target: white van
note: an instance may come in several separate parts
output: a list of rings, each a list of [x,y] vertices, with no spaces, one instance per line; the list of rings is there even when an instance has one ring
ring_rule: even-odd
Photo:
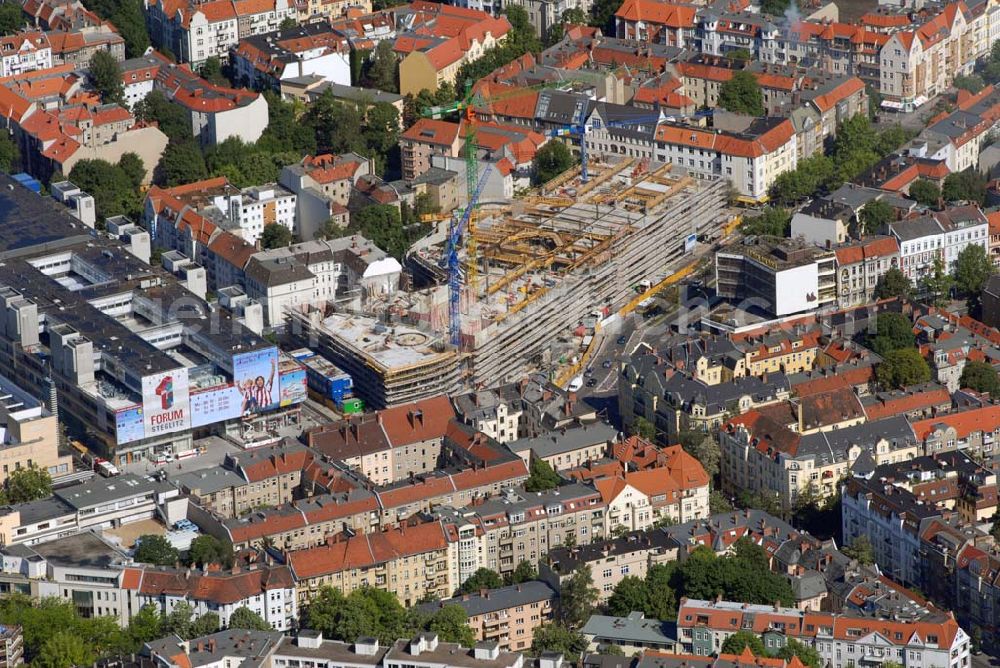
[[[584,381],[583,376],[577,376],[571,380],[569,384],[567,389],[572,392],[579,391],[583,386]]]

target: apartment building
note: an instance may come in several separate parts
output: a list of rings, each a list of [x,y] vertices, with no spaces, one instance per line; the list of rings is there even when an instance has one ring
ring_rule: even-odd
[[[230,59],[238,80],[258,90],[269,89],[279,93],[283,80],[314,76],[334,84],[349,86],[351,82],[350,57],[350,47],[346,38],[325,23],[307,23],[275,32],[248,36],[232,49]]]
[[[52,46],[46,34],[40,31],[26,31],[0,37],[0,77],[9,77],[19,75],[31,71],[51,68],[53,64]]]
[[[46,34],[52,49],[53,64],[72,64],[79,68],[86,68],[95,54],[99,52],[109,53],[119,64],[125,60],[125,42],[123,37],[119,35],[114,25],[105,20],[95,25],[75,26],[69,29],[51,31]]]
[[[492,389],[476,390],[469,393],[453,396],[452,401],[457,419],[501,443],[507,444],[521,436],[525,422],[522,418],[525,410],[519,385],[511,384],[497,387]]]
[[[444,5],[419,0],[395,9],[397,36],[392,48],[399,59],[400,95],[418,95],[423,89],[435,91],[444,83],[455,84],[455,78],[461,66],[478,58],[491,48],[502,43],[510,30],[510,24],[504,17],[496,18],[485,12],[467,8]]]
[[[579,424],[551,432],[545,432],[532,437],[524,437],[508,443],[508,447],[528,464],[533,459],[544,461],[557,470],[580,466],[590,461],[600,459],[608,453],[610,445],[619,439],[619,431],[604,421],[584,424]]]
[[[888,661],[908,661],[914,665],[959,668],[970,664],[970,639],[950,613],[941,613],[933,620],[913,622],[820,612],[804,612],[794,608],[725,601],[681,600],[677,621],[679,641],[683,652],[707,657],[718,652],[726,638],[741,630],[748,630],[759,636],[768,650],[778,650],[792,637],[818,650],[822,660],[835,668],[857,665],[873,656]]]
[[[857,242],[837,248],[835,252],[837,267],[837,302],[839,307],[845,308],[871,303],[876,285],[889,269],[899,269],[901,260],[898,240],[893,237],[885,237],[868,237]]]
[[[721,473],[724,488],[735,494],[744,491],[776,494],[783,506],[790,508],[801,493],[808,489],[821,498],[835,495],[839,480],[850,473],[858,458],[873,459],[877,465],[912,459],[923,451],[905,417],[895,417],[834,430],[801,435],[754,410],[728,420],[720,431]]]
[[[549,551],[541,564],[541,573],[562,582],[569,578],[580,568],[590,569],[594,587],[598,590],[598,602],[602,604],[607,602],[617,585],[626,577],[645,578],[650,566],[658,563],[675,560],[677,555],[677,546],[661,531],[631,532],[617,538],[571,547],[557,547]]]
[[[305,605],[316,596],[321,587],[329,586],[346,594],[363,587],[373,587],[392,592],[407,608],[429,597],[445,598],[459,586],[449,569],[449,541],[441,523],[432,521],[420,524],[401,523],[381,531],[354,535],[344,534],[327,537],[325,544],[287,553],[287,560],[295,581],[300,605]]]
[[[615,36],[620,39],[635,40],[641,42],[660,43],[685,49],[692,38],[696,23],[697,6],[677,3],[654,2],[650,0],[626,0],[615,13]]]
[[[501,588],[466,594],[418,606],[418,610],[427,614],[432,614],[443,607],[451,605],[460,606],[468,616],[468,624],[473,631],[478,642],[497,642],[501,651],[526,651],[531,648],[535,629],[553,620],[559,593],[546,582],[539,579]]]
[[[284,19],[297,19],[297,10],[295,5],[284,0],[270,0],[264,3],[248,4],[234,4],[219,0],[203,3],[190,3],[185,0],[149,0],[144,3],[148,31],[157,46],[168,49],[176,56],[179,62],[188,63],[195,67],[202,65],[209,57],[216,57],[227,63],[232,48],[237,46],[240,40],[252,35],[257,35],[276,31]]]
[[[351,416],[340,423],[323,425],[307,432],[307,445],[323,454],[359,472],[377,485],[385,485],[406,479],[413,475],[431,472],[438,466],[444,441],[451,430],[455,413],[447,397],[439,396],[359,416]]]
[[[950,413],[942,414],[912,422],[915,436],[923,445],[924,452],[933,455],[953,452],[958,450],[986,458],[993,458],[997,453],[997,440],[1000,435],[1000,406],[986,405]]]
[[[462,136],[459,123],[426,118],[419,118],[416,123],[399,136],[403,165],[403,178],[412,180],[422,175],[431,169],[431,156],[438,155],[457,157],[462,143]]]
[[[131,609],[137,611],[150,604],[163,615],[168,615],[182,601],[193,607],[195,617],[211,611],[219,616],[221,626],[228,626],[230,616],[239,608],[246,607],[257,614],[276,631],[290,631],[298,622],[298,604],[294,581],[289,566],[255,562],[245,566],[235,566],[228,571],[200,571],[150,567],[125,569],[122,586],[130,598]]]
[[[10,474],[16,471],[33,467],[47,471],[52,477],[57,479],[73,472],[72,456],[59,453],[60,434],[58,419],[42,402],[4,376],[0,376],[0,426],[2,430],[0,437],[0,484],[7,480]]]
[[[988,254],[989,225],[986,217],[975,205],[952,208],[911,219],[890,223],[889,232],[899,242],[901,269],[914,284],[932,273],[935,260],[940,258],[947,270],[951,272],[960,252],[971,244],[980,245]]]
[[[234,508],[237,515],[256,508],[276,506],[290,502],[299,496],[304,470],[313,462],[314,452],[289,438],[278,444],[227,454],[222,467],[236,472],[247,484],[234,489],[235,502]]]

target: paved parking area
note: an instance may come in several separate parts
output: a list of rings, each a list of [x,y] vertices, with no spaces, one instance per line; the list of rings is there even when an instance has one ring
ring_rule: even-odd
[[[157,470],[164,470],[171,474],[216,467],[222,464],[227,453],[239,451],[238,447],[226,440],[216,436],[211,436],[196,442],[196,446],[204,446],[206,450],[205,454],[187,458],[158,466],[148,460],[125,465],[124,470],[137,475],[147,475]]]

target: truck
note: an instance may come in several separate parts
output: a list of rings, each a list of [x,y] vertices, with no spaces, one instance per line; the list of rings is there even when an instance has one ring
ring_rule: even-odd
[[[95,469],[98,474],[104,477],[108,478],[117,476],[121,474],[121,472],[115,465],[108,461],[103,459],[95,459]]]

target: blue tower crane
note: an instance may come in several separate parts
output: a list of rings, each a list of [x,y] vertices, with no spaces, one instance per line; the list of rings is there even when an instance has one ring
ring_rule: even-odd
[[[460,219],[453,218],[449,230],[447,242],[447,263],[449,287],[449,330],[451,343],[456,346],[460,346],[460,310],[461,288],[461,269],[458,250],[462,247],[461,238],[467,227],[493,165],[487,165],[480,177],[472,196],[467,203]]]
[[[546,134],[550,137],[573,137],[579,140],[580,146],[581,170],[581,180],[584,184],[589,180],[588,167],[588,155],[586,145],[586,137],[592,128],[588,127],[584,115],[586,110],[584,106],[580,111],[578,116],[573,123],[551,130]],[[625,127],[652,123],[656,124],[663,120],[662,114],[658,114],[610,122],[605,124],[605,128]]]

